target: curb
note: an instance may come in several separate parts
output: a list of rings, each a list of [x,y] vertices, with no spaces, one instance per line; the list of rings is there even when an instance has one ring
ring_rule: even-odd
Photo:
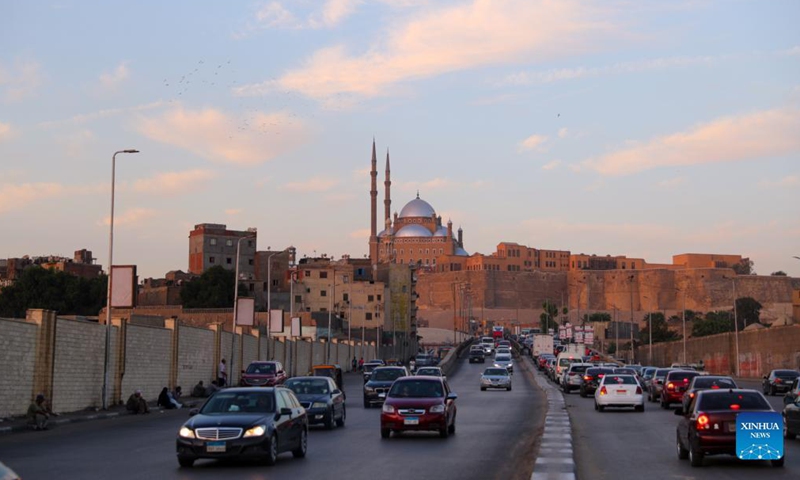
[[[57,419],[52,420],[51,424],[60,426],[61,425],[72,423],[78,423],[96,420],[103,420],[120,416],[120,412],[111,412],[107,413],[100,413],[81,417]],[[20,424],[6,427],[0,427],[0,436],[15,433],[33,431],[27,423]]]
[[[548,404],[543,435],[531,478],[531,480],[573,480],[577,478],[573,446],[570,416],[566,409],[566,401],[561,392],[549,383],[540,372],[534,371],[534,380],[546,395]]]

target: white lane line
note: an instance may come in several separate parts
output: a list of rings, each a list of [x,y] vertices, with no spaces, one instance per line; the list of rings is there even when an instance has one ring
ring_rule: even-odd
[[[575,480],[576,478],[574,472],[534,472],[530,480]]]
[[[531,480],[576,480],[574,454],[571,431],[571,423],[569,415],[566,410],[566,401],[561,392],[549,384],[540,373],[535,373],[534,377],[536,382],[546,395],[548,408],[545,419],[544,429]]]

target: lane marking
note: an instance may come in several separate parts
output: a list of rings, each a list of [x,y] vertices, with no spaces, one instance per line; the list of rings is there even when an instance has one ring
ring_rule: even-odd
[[[571,420],[566,409],[566,402],[562,392],[549,383],[539,371],[534,369],[534,379],[539,387],[544,391],[547,399],[547,409],[538,455],[535,462],[531,480],[576,480],[574,454],[571,429]]]

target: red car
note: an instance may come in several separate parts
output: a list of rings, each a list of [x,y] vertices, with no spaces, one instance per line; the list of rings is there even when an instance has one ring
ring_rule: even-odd
[[[402,377],[395,380],[387,395],[382,408],[381,419],[381,438],[390,438],[391,432],[399,433],[405,431],[437,431],[442,438],[446,438],[451,434],[455,433],[456,407],[455,402],[457,395],[451,391],[447,383],[440,377],[415,376],[411,377]]]
[[[695,371],[673,370],[666,375],[661,393],[661,408],[666,409],[673,403],[682,403],[684,394],[687,390],[692,379],[701,374]]]
[[[242,370],[240,382],[240,386],[265,386],[269,387],[283,384],[288,377],[281,363],[274,361],[252,361],[246,370]]]

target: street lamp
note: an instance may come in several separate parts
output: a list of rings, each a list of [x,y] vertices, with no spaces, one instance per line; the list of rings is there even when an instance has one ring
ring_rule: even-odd
[[[735,277],[722,277],[726,279],[730,279],[732,283],[733,303],[734,324],[735,330],[735,374],[738,378],[740,372],[739,369],[739,348],[738,325],[738,318],[737,311],[736,298]]]
[[[268,260],[267,283],[267,306],[268,318],[267,335],[268,339],[270,335],[271,311],[271,260],[274,255],[285,253],[289,253],[292,258],[295,250],[294,246],[290,246],[279,252],[274,252],[267,256]],[[292,260],[290,257],[290,261]]]
[[[685,287],[682,289],[676,289],[676,291],[681,291],[683,294],[682,325],[683,324],[682,328],[683,330],[682,339],[683,349],[682,358],[683,356],[682,363],[684,365],[686,365],[686,320],[685,316],[686,310],[686,294],[687,290]]]
[[[235,266],[235,281],[234,300],[232,324],[232,346],[231,350],[230,373],[235,372],[235,346],[236,324],[238,309],[238,298],[239,276],[240,250],[240,245],[243,240],[256,238],[255,235],[249,235],[238,238],[237,242]],[[255,229],[249,229],[250,232],[255,232]]]
[[[107,410],[108,394],[108,385],[111,331],[111,305],[113,269],[113,240],[114,218],[115,196],[115,158],[117,154],[124,153],[139,153],[139,151],[134,149],[127,149],[120,151],[116,151],[112,156],[111,195],[110,228],[109,235],[109,252],[108,267],[107,290],[106,315],[106,332],[105,345],[104,368],[104,378],[102,390],[102,409]]]

